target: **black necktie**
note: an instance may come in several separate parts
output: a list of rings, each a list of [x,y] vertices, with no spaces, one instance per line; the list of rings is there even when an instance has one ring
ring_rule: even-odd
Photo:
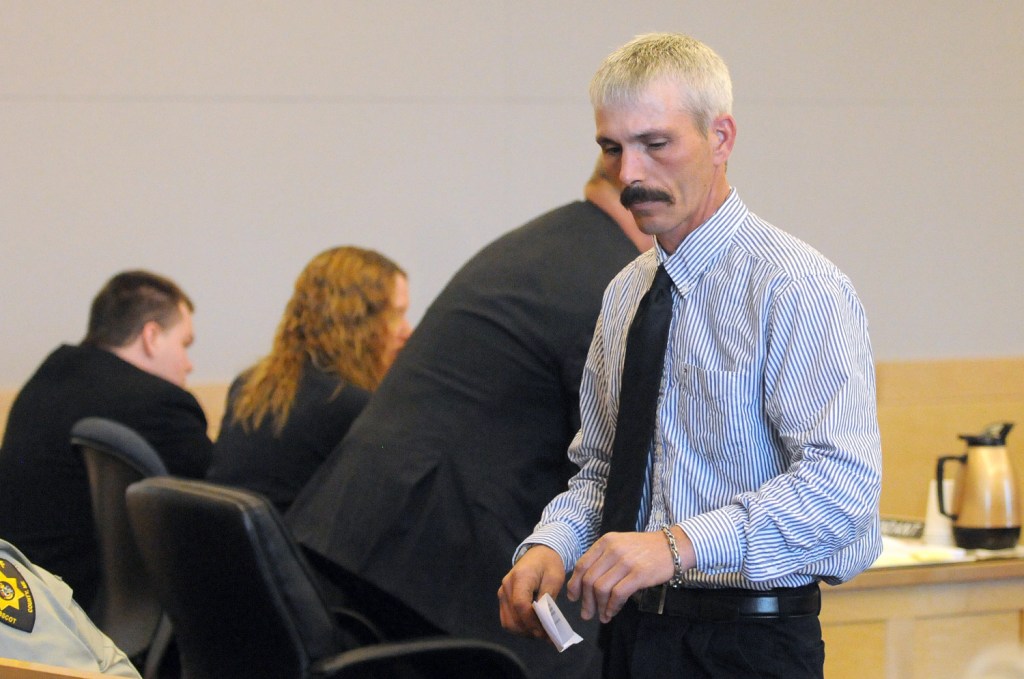
[[[649,450],[654,432],[656,412],[672,305],[671,280],[663,266],[659,265],[653,283],[640,302],[628,332],[620,390],[619,408],[600,532],[635,532]]]

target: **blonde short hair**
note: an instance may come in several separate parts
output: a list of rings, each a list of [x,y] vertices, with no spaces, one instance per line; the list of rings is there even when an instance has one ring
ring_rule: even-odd
[[[701,134],[706,133],[713,120],[723,114],[732,114],[732,87],[728,68],[722,59],[707,45],[686,35],[667,33],[652,33],[639,36],[608,55],[591,80],[589,92],[594,108],[606,108],[627,105],[635,101],[651,83],[665,78],[680,86],[682,97],[681,106],[690,113]]]

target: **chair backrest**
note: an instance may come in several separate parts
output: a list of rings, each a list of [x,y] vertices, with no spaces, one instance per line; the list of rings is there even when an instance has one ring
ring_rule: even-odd
[[[272,504],[260,494],[203,481],[158,476],[130,485],[126,496],[130,519],[145,565],[174,627],[184,676],[194,679],[224,679],[257,677],[306,677],[317,660],[346,649],[346,643],[306,561]]]
[[[129,485],[143,478],[168,474],[159,456],[146,440],[128,426],[104,418],[90,417],[78,421],[71,430],[71,446],[83,456],[88,475],[92,508],[100,552],[101,581],[96,601],[88,611],[90,618],[131,658],[137,660],[150,647],[161,620],[162,609],[148,579],[129,524],[124,492]]]

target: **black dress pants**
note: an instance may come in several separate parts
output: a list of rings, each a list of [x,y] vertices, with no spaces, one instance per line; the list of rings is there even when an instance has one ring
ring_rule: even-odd
[[[773,678],[782,679],[823,679],[824,650],[819,619],[814,615],[785,618],[745,618],[724,622],[695,622],[672,616],[640,612],[631,600],[609,625],[606,634],[604,677],[608,679],[664,679],[672,677],[691,679]]]

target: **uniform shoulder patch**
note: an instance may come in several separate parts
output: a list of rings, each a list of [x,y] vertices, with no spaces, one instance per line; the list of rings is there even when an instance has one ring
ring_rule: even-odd
[[[9,560],[0,558],[0,622],[7,625],[26,632],[33,631],[36,614],[33,596],[27,582],[13,563]]]

